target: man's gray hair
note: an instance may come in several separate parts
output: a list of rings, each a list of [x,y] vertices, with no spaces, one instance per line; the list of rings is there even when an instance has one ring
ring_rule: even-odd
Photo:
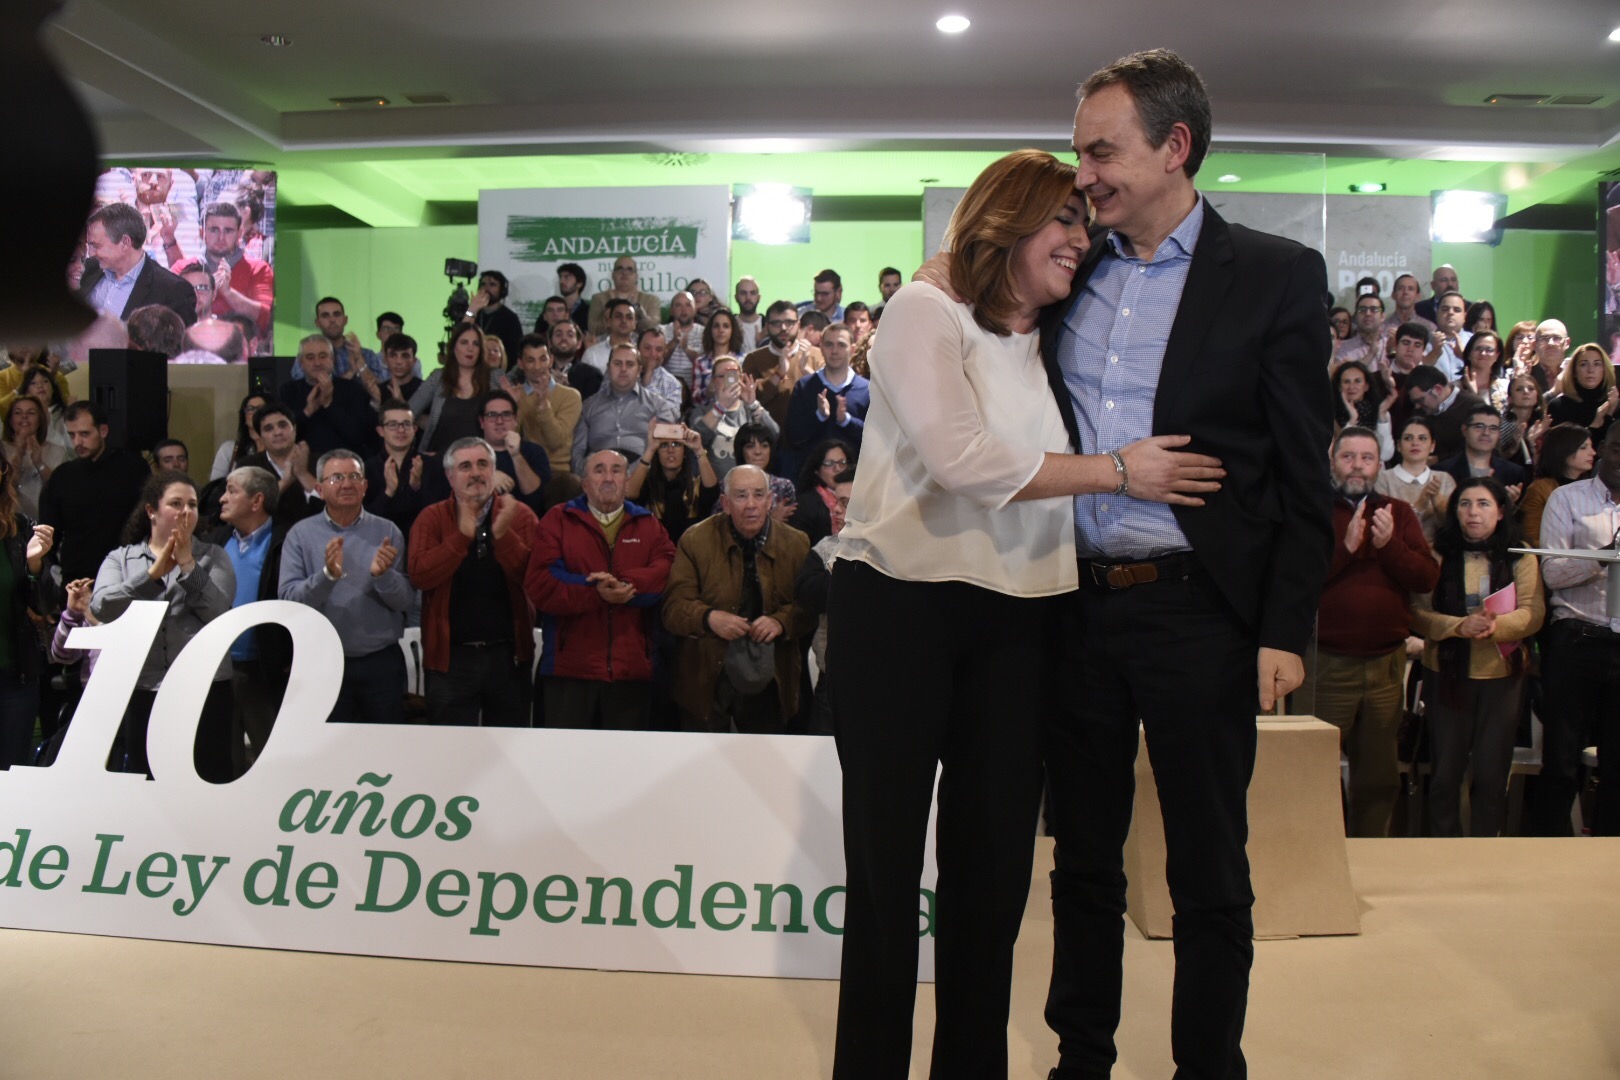
[[[1134,101],[1141,126],[1148,143],[1155,149],[1163,146],[1175,123],[1185,123],[1192,140],[1182,171],[1190,178],[1195,176],[1204,159],[1211,141],[1212,117],[1207,89],[1198,73],[1174,52],[1166,49],[1153,49],[1130,54],[1095,72],[1083,84],[1078,95],[1081,99],[1109,86],[1122,85]]]
[[[234,482],[250,498],[255,494],[264,496],[263,509],[266,514],[273,514],[277,505],[279,494],[279,483],[275,475],[268,470],[258,466],[244,466],[231,471],[226,476],[227,484]]]
[[[325,469],[328,463],[335,460],[351,460],[360,466],[360,471],[364,474],[364,461],[356,451],[339,448],[327,452],[321,455],[317,462],[316,469],[316,479],[325,480]]]
[[[300,340],[298,347],[298,353],[302,353],[304,346],[314,343],[318,343],[325,346],[329,353],[335,353],[328,339],[322,333],[314,333],[306,336]]]
[[[481,437],[472,436],[458,439],[451,443],[442,455],[445,472],[448,475],[453,467],[453,460],[458,453],[464,450],[477,447],[484,450],[493,466],[496,459],[496,453],[492,445]]]
[[[765,471],[757,466],[746,464],[738,464],[728,470],[722,482],[723,494],[729,496],[732,486],[732,480],[739,476],[757,474],[765,481],[769,492],[769,478]]]

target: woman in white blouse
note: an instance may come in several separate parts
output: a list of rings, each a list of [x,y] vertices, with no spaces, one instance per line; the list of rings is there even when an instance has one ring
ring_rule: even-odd
[[[1074,189],[1075,169],[1042,152],[1024,149],[992,164],[964,195],[947,233],[951,295],[925,282],[913,281],[890,299],[871,359],[872,390],[859,471],[834,567],[829,606],[829,658],[841,765],[847,886],[835,1078],[905,1076],[910,1053],[918,950],[920,879],[936,766],[942,766],[936,843],[939,871],[934,920],[936,979],[935,1069],[975,1078],[1004,1076],[1012,951],[1026,902],[1041,785],[1040,728],[1052,599],[1078,587],[1071,495],[1118,490],[1125,475],[1135,497],[1198,504],[1222,474],[1215,459],[1173,451],[1185,436],[1147,438],[1115,454],[1073,455],[1039,352],[1036,319],[1041,306],[1065,300],[1088,247],[1086,198]]]

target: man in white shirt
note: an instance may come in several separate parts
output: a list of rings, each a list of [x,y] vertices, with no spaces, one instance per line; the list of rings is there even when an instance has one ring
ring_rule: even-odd
[[[734,353],[744,355],[757,348],[764,335],[763,319],[757,309],[762,295],[756,279],[747,274],[738,279],[734,296],[737,304],[736,321],[741,337],[740,342],[734,341],[731,346]]]
[[[637,309],[630,301],[615,297],[606,302],[606,317],[608,336],[586,349],[580,358],[581,362],[595,368],[602,374],[607,374],[609,358],[613,349],[622,346],[634,347],[637,325]],[[557,348],[553,342],[553,353]]]
[[[1571,809],[1582,750],[1595,741],[1601,760],[1620,754],[1620,638],[1620,620],[1608,617],[1608,564],[1584,559],[1545,557],[1541,566],[1548,593],[1548,623],[1542,634],[1542,680],[1545,691],[1543,761],[1530,828],[1537,835],[1568,836],[1572,832]],[[1610,426],[1599,452],[1594,477],[1560,486],[1548,499],[1541,523],[1542,547],[1569,550],[1613,548],[1620,525],[1620,423]],[[1620,835],[1620,784],[1601,785],[1592,830],[1596,835]]]
[[[685,387],[691,385],[693,360],[702,354],[703,327],[696,322],[697,305],[692,293],[681,291],[674,294],[670,302],[671,322],[662,326],[661,331],[667,346],[663,362],[669,374]]]
[[[1434,322],[1418,314],[1415,309],[1421,294],[1421,287],[1417,279],[1412,274],[1402,274],[1394,280],[1390,296],[1395,309],[1387,315],[1385,321],[1385,329],[1393,330],[1405,323],[1414,321],[1423,323],[1431,332],[1435,326]]]
[[[1462,358],[1473,333],[1463,328],[1466,311],[1466,302],[1459,292],[1452,291],[1441,296],[1436,303],[1436,328],[1432,335],[1427,361],[1446,373],[1448,378],[1455,381],[1461,378],[1465,366]]]

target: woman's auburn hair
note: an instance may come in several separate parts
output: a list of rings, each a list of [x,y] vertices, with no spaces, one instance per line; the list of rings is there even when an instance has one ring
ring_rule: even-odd
[[[975,322],[985,331],[1004,336],[1011,332],[1008,325],[1019,306],[1011,271],[1011,257],[1015,242],[1040,230],[1071,198],[1080,197],[1074,187],[1077,169],[1044,151],[1025,149],[1010,153],[990,165],[973,182],[954,211],[941,246],[952,253],[949,280],[954,291],[973,307]]]

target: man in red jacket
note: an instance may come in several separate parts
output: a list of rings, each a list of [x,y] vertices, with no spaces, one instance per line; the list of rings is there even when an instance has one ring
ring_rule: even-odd
[[[453,497],[424,507],[413,526],[408,546],[409,579],[422,593],[423,664],[427,671],[427,697],[431,722],[445,725],[528,726],[527,692],[529,667],[534,653],[533,612],[521,585],[537,526],[534,512],[515,497],[495,495],[495,451],[480,438],[462,438],[450,444],[443,457]]]
[[[525,578],[526,593],[542,617],[542,653],[538,672],[546,726],[635,730],[648,728],[652,696],[654,620],[674,557],[674,547],[663,525],[646,510],[625,501],[626,458],[616,450],[602,450],[587,456],[580,478],[585,494],[550,509],[539,523]]]
[[[1407,638],[1410,632],[1408,594],[1432,592],[1439,578],[1439,566],[1408,503],[1372,491],[1380,465],[1378,435],[1367,428],[1345,427],[1332,444],[1331,469],[1338,497],[1334,506],[1335,546],[1319,607],[1317,648],[1306,660],[1306,680],[1293,697],[1290,711],[1311,714],[1338,727],[1349,764],[1348,833],[1356,837],[1385,836],[1399,787],[1396,738],[1402,714]]]

